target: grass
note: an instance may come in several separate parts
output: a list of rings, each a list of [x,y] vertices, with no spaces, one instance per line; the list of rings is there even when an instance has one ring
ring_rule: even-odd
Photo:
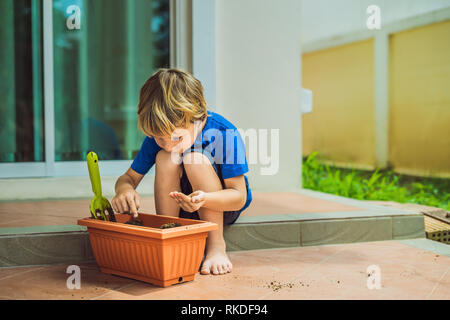
[[[317,160],[318,152],[314,152],[303,161],[303,187],[305,188],[361,200],[374,200],[395,201],[401,203],[413,203],[442,208],[446,210],[450,210],[450,179],[430,178],[413,177],[397,174],[390,170],[382,170],[378,169],[372,172],[353,169],[345,169],[334,167],[321,163]]]

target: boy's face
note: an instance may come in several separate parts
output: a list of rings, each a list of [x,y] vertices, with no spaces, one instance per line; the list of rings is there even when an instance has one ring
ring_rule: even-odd
[[[199,121],[195,123],[191,123],[187,128],[176,128],[171,136],[152,136],[157,144],[163,149],[168,152],[176,152],[180,154],[190,148],[193,144],[198,134],[201,133],[201,124],[204,123]]]

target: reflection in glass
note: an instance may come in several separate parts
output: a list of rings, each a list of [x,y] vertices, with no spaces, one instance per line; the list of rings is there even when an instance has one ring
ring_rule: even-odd
[[[54,0],[53,5],[55,124],[55,161],[84,160],[87,152],[94,149],[102,160],[132,159],[139,150],[143,137],[137,126],[137,106],[139,89],[151,74],[161,67],[169,67],[169,0],[94,0]],[[75,11],[67,13],[67,8],[72,5],[77,5],[81,12],[80,29],[69,30],[66,23],[74,15]]]
[[[2,24],[0,28],[0,162],[39,162],[44,161],[44,138],[43,131],[44,127],[42,85],[42,10],[41,1],[21,0],[0,0],[0,20]]]

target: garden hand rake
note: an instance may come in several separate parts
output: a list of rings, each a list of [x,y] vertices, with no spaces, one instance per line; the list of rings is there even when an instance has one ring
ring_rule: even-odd
[[[107,211],[109,215],[109,221],[116,222],[115,215],[110,203],[106,198],[102,196],[101,182],[98,164],[98,157],[95,152],[91,151],[86,155],[87,164],[94,197],[91,201],[90,206],[90,210],[91,214],[94,219],[101,219],[108,221],[104,211]]]

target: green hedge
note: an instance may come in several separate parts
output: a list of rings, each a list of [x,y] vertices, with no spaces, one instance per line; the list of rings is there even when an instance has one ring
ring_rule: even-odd
[[[317,160],[318,152],[314,152],[303,161],[303,187],[309,189],[338,195],[363,200],[377,200],[394,201],[402,203],[413,203],[442,208],[446,210],[450,210],[450,179],[428,178],[413,177],[397,174],[390,170],[380,170],[379,168],[373,172],[351,169],[345,169],[329,166]]]

